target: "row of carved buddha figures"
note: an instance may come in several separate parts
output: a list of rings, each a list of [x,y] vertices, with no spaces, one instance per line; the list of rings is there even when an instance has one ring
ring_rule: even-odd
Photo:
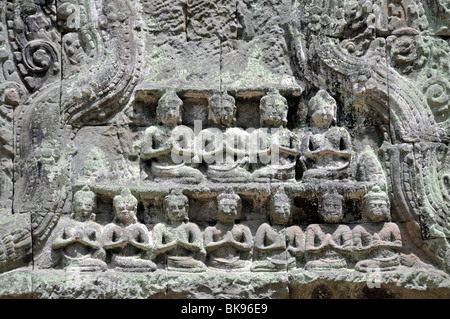
[[[280,189],[272,195],[270,207],[270,222],[263,223],[253,236],[248,226],[236,222],[241,203],[240,196],[233,192],[220,193],[217,198],[218,212],[217,223],[202,230],[188,219],[189,200],[180,192],[173,192],[164,197],[163,206],[168,221],[156,224],[151,231],[136,218],[138,200],[127,189],[113,199],[115,218],[110,224],[102,226],[94,221],[95,194],[86,187],[74,194],[74,213],[72,218],[64,217],[58,225],[52,244],[53,268],[63,267],[68,271],[101,271],[109,269],[131,272],[144,272],[156,270],[160,261],[168,270],[194,272],[201,272],[207,269],[262,271],[281,271],[296,268],[305,261],[305,269],[335,269],[346,268],[349,260],[359,272],[371,268],[391,271],[400,265],[399,254],[402,247],[401,235],[398,226],[390,221],[389,203],[385,193],[376,185],[363,199],[363,223],[351,228],[342,223],[342,195],[330,194],[323,198],[319,211],[324,224],[309,224],[304,231],[298,225],[288,225],[290,217],[290,200],[284,191]]]
[[[191,129],[181,124],[182,118],[183,102],[174,91],[169,91],[160,98],[156,110],[158,125],[152,126],[146,129],[141,152],[141,160],[151,163],[151,171],[155,180],[175,178],[182,183],[200,183],[206,179],[196,166],[200,163],[208,163],[206,177],[213,182],[244,182],[295,181],[297,161],[300,161],[304,173],[303,180],[312,179],[341,179],[346,177],[352,154],[352,144],[350,134],[345,128],[336,126],[337,106],[335,99],[324,90],[320,90],[309,102],[310,127],[302,137],[287,128],[288,102],[277,90],[273,88],[262,98],[259,105],[260,129],[244,129],[235,127],[237,110],[235,99],[227,93],[213,94],[209,101],[209,118],[211,126],[195,134]]]

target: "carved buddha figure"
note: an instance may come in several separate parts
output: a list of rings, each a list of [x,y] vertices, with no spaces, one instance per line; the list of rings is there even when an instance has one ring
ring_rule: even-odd
[[[228,270],[240,270],[248,267],[251,256],[253,245],[253,240],[251,232],[247,226],[240,224],[236,224],[235,222],[239,214],[241,203],[240,197],[234,193],[223,193],[218,196],[218,221],[215,226],[206,227],[204,234],[204,238],[205,248],[207,252],[207,256],[210,266],[217,268]]]
[[[151,171],[156,181],[171,178],[176,178],[179,183],[200,183],[204,179],[202,174],[196,169],[190,166],[194,155],[194,136],[192,130],[182,125],[181,126],[182,101],[174,91],[167,91],[161,98],[158,103],[156,111],[157,120],[161,125],[152,126],[146,129],[143,146],[141,152],[141,159],[145,161],[151,161]]]
[[[316,179],[342,179],[347,177],[346,170],[350,163],[352,148],[350,135],[346,129],[336,126],[336,117],[337,105],[335,100],[324,90],[320,90],[309,102],[310,124],[310,130],[306,132],[302,141],[301,151],[302,155],[301,159],[304,166],[303,180]]]
[[[210,97],[209,104],[209,117],[212,127],[202,130],[197,137],[201,146],[203,160],[208,164],[207,177],[214,182],[245,182],[250,180],[251,174],[247,171],[248,167],[248,157],[246,152],[248,145],[248,133],[240,128],[234,127],[236,120],[236,113],[237,109],[234,98],[225,92],[220,94],[214,94]]]
[[[336,193],[325,193],[322,197],[319,207],[319,214],[322,220],[329,224],[312,224],[307,227],[305,234],[305,246],[307,262],[305,266],[306,269],[315,269],[322,270],[342,268],[346,267],[345,255],[351,250],[351,230],[347,225],[337,224],[343,220],[343,208],[342,210],[343,197]]]
[[[188,214],[189,206],[188,198],[182,194],[173,193],[168,195],[164,198],[163,207],[166,215],[168,219],[168,223],[157,223],[153,229],[154,243],[154,248],[156,257],[162,254],[166,257],[168,269],[170,270],[194,272],[206,271],[206,267],[203,262],[207,253],[203,247],[203,239],[202,234],[199,228],[196,224],[189,222]]]
[[[376,186],[363,197],[362,219],[365,224],[358,225],[353,230],[353,249],[359,253],[361,260],[356,263],[355,269],[365,272],[369,269],[377,269],[383,271],[393,270],[400,265],[399,251],[402,247],[401,233],[398,226],[394,223],[390,222],[390,211],[388,195],[377,186]]]
[[[104,248],[111,253],[111,265],[117,270],[129,272],[137,272],[152,271],[156,269],[156,265],[152,261],[148,260],[151,248],[149,234],[148,230],[145,225],[139,223],[136,216],[137,208],[137,199],[131,193],[129,189],[124,189],[121,194],[114,197],[113,204],[115,215],[113,222],[105,226],[103,238],[104,244]]]
[[[254,180],[259,182],[276,181],[295,181],[295,170],[296,160],[299,154],[299,142],[295,134],[286,128],[288,108],[287,100],[280,94],[278,90],[274,89],[268,92],[261,100],[260,105],[260,121],[261,128],[253,132],[250,141],[253,151],[251,155],[252,163],[257,162],[257,167],[253,174]]]
[[[296,257],[304,252],[304,240],[302,230],[297,226],[286,227],[291,215],[290,206],[290,200],[283,189],[278,189],[272,197],[270,208],[270,223],[264,223],[258,229],[255,236],[255,260],[251,269],[253,271],[286,271],[296,266]]]
[[[87,186],[74,194],[73,203],[73,213],[70,218],[63,217],[58,226],[55,239],[51,248],[60,252],[59,256],[66,271],[101,271],[106,270],[107,266],[104,261],[106,255],[101,243],[100,238],[102,231],[102,227],[94,221],[95,218],[96,196]]]

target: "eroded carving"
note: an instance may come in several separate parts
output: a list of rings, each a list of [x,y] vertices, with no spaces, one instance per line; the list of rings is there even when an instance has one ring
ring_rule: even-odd
[[[350,135],[346,129],[336,126],[337,106],[336,101],[325,91],[320,90],[317,94],[309,103],[309,107],[311,119],[310,122],[311,130],[305,134],[302,143],[302,160],[305,166],[305,171],[303,175],[303,179],[343,179],[347,177],[347,171],[352,155],[352,147]]]
[[[370,256],[369,258],[356,262],[355,269],[359,271],[369,271],[374,269],[382,271],[386,271],[395,270],[400,264],[400,260],[399,251],[402,247],[402,240],[399,228],[396,224],[391,222],[389,200],[386,193],[376,186],[363,197],[362,219],[364,222],[373,224],[359,225],[354,228],[352,232],[352,237],[354,248],[358,253]]]
[[[276,193],[272,196],[270,212],[270,223],[264,223],[258,229],[255,235],[255,258],[251,270],[254,271],[286,271],[296,267],[296,263],[297,257],[302,255],[304,251],[304,234],[300,227],[295,225],[288,227],[291,216],[291,204],[289,198],[283,189],[278,189]]]
[[[101,242],[102,238],[102,228],[100,224],[96,223],[95,218],[96,195],[86,187],[74,194],[73,206],[74,211],[71,217],[63,217],[59,223],[58,227],[55,231],[56,235],[52,244],[52,249],[58,252],[59,262],[66,271],[103,271],[107,269],[105,261],[106,257],[106,253]]]
[[[346,256],[351,250],[351,231],[348,225],[339,224],[342,220],[344,215],[343,206],[343,196],[337,193],[326,193],[322,195],[319,206],[319,215],[323,221],[331,224],[313,224],[309,225],[305,232],[305,247],[307,262],[304,269],[318,269],[320,270],[345,268],[347,264],[346,260]]]
[[[207,174],[208,179],[215,182],[225,182],[229,183],[236,182],[245,182],[251,180],[251,174],[248,170],[249,164],[248,152],[249,144],[249,133],[240,128],[235,127],[237,109],[234,98],[225,92],[221,94],[216,93],[211,96],[209,100],[209,120],[213,123],[214,127],[202,130],[196,138],[200,147],[202,159],[204,162],[208,163]]]
[[[200,183],[203,179],[203,175],[197,170],[187,163],[192,163],[193,151],[193,136],[185,136],[191,131],[177,125],[181,123],[182,101],[174,91],[169,91],[162,96],[158,103],[157,110],[157,120],[161,125],[151,127],[146,130],[145,135],[145,139],[141,154],[141,158],[145,161],[151,160],[151,173],[155,179],[177,178],[179,181],[187,183]],[[179,161],[175,163],[174,158]]]
[[[168,219],[167,223],[162,223],[156,224],[152,231],[153,232],[155,256],[163,255],[168,269],[176,271],[201,272],[207,270],[204,261],[206,256],[206,252],[203,246],[203,237],[199,227],[195,224],[189,221],[188,213],[189,211],[189,200],[185,195],[173,193],[165,196],[163,205],[165,213]]]
[[[241,200],[238,194],[232,193],[222,193],[217,198],[218,212],[217,216],[218,220],[215,226],[211,226],[205,229],[204,234],[204,242],[207,253],[207,261],[210,266],[221,269],[230,270],[242,270],[249,267],[253,248],[253,238],[249,228],[244,225],[235,223],[241,208]]]
[[[251,154],[252,157],[256,159],[257,164],[255,170],[252,174],[253,179],[258,182],[279,181],[295,181],[295,167],[297,158],[299,155],[299,142],[296,135],[286,128],[288,107],[286,98],[281,95],[278,90],[272,90],[260,100],[260,122],[261,128],[257,130],[253,133],[252,141],[256,141],[256,154]]]
[[[137,221],[136,215],[138,201],[127,188],[119,195],[115,196],[113,204],[114,208],[115,218],[113,222],[105,226],[102,236],[103,244],[104,249],[110,252],[111,266],[118,270],[128,272],[143,272],[156,270],[156,266],[153,262],[149,260],[149,254],[152,248],[150,244],[150,235],[147,228],[142,224]]]

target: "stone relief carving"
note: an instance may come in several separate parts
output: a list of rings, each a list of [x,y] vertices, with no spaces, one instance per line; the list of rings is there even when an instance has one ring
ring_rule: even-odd
[[[127,188],[121,194],[114,197],[113,203],[115,215],[114,221],[106,226],[102,234],[103,242],[103,248],[110,253],[111,265],[115,268],[121,271],[139,272],[146,271],[152,271],[156,269],[156,265],[152,261],[148,260],[148,255],[151,250],[150,237],[148,230],[145,226],[137,221],[136,213],[137,209],[137,200]]]
[[[202,159],[208,164],[206,177],[215,182],[246,182],[251,180],[251,174],[248,170],[249,162],[248,157],[249,133],[240,128],[235,127],[237,110],[235,98],[225,92],[222,94],[212,94],[209,100],[209,119],[214,127],[202,130],[197,137],[197,146],[199,146]]]
[[[179,134],[177,124],[181,123],[182,102],[174,91],[169,91],[159,100],[156,112],[158,121],[164,125],[163,127],[151,127],[146,130],[145,135],[146,140],[143,146],[141,158],[144,160],[149,160],[153,159],[151,166],[151,171],[155,179],[166,178],[179,178],[180,181],[186,180],[186,182],[198,183],[202,180],[203,176],[194,168],[186,164],[184,158],[188,157],[187,163],[191,163],[193,138],[184,138],[184,131],[181,127]],[[177,155],[177,163],[172,159]],[[180,144],[180,139],[183,144]]]
[[[235,220],[237,219],[241,209],[241,200],[238,194],[232,193],[222,193],[217,197],[218,213],[218,220],[215,226],[211,226],[205,229],[204,236],[205,248],[207,252],[208,264],[215,268],[230,270],[242,269],[249,267],[253,246],[253,238],[250,230],[246,225],[235,224]]]
[[[297,256],[301,256],[304,252],[304,234],[300,227],[295,225],[294,226],[286,227],[291,217],[291,206],[290,199],[286,194],[283,189],[278,189],[271,198],[270,213],[270,223],[265,223],[260,226],[255,235],[255,243],[254,247],[255,253],[255,261],[252,266],[251,271],[287,271],[288,269],[296,267],[296,262]]]
[[[315,273],[342,274],[348,282],[357,283],[357,276],[368,276],[373,269],[379,270],[385,283],[392,284],[392,278],[405,278],[397,284],[407,290],[427,285],[449,288],[450,247],[449,240],[449,107],[448,10],[443,0],[249,1],[228,2],[143,0],[84,0],[40,1],[6,0],[0,7],[0,277],[31,267],[38,277],[54,272],[63,276],[100,274],[106,283],[114,273],[156,275],[150,285],[159,286],[158,273],[203,276],[217,272],[235,276],[289,273],[292,285],[305,286]],[[117,296],[129,294],[104,284],[102,291],[91,291],[89,281],[77,287],[79,295]],[[71,283],[55,291],[45,282],[36,285],[43,295],[68,296]],[[150,287],[140,295],[153,296]]]
[[[53,242],[52,247],[53,251],[58,251],[60,262],[66,271],[102,271],[106,270],[107,266],[105,262],[106,253],[101,242],[102,230],[101,225],[95,222],[95,215],[96,195],[86,187],[74,194],[73,206],[74,210],[73,216],[69,218],[63,217],[59,223],[58,227],[55,231],[56,237]]]
[[[361,260],[356,263],[355,268],[360,271],[367,271],[368,268],[375,269],[380,269],[383,271],[393,270],[400,265],[399,251],[402,246],[402,240],[399,228],[395,223],[390,222],[389,200],[386,193],[376,186],[364,196],[363,200],[362,221],[373,223],[364,227],[359,225],[354,228],[352,232],[353,242],[356,250],[361,251],[370,251],[372,258]]]
[[[352,152],[352,147],[350,135],[346,129],[337,127],[332,124],[336,122],[337,105],[333,98],[325,91],[319,91],[317,95],[309,101],[309,106],[311,114],[311,132],[307,132],[302,143],[302,147],[303,161],[305,166],[304,179],[342,179],[346,178],[346,170],[350,163]]]
[[[206,252],[203,246],[203,237],[199,227],[195,224],[189,221],[188,213],[189,211],[189,200],[184,194],[171,194],[164,197],[164,210],[168,219],[168,223],[158,223],[153,230],[155,256],[162,254],[165,257],[168,269],[172,270],[196,272],[201,272],[207,270],[204,261],[206,256]]]

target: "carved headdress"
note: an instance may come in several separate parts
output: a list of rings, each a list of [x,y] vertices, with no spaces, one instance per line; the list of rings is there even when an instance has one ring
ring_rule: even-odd
[[[115,196],[113,200],[113,205],[115,206],[119,204],[120,203],[125,203],[129,206],[137,207],[138,202],[135,196],[133,196],[130,190],[131,189],[126,188],[122,190],[120,194]]]
[[[279,187],[272,195],[271,197],[272,201],[271,201],[272,203],[276,202],[289,203],[290,201],[290,199],[286,193],[283,187]]]
[[[130,190],[128,188],[124,188],[120,194],[115,196],[113,200],[113,206],[116,207],[121,204],[125,204],[128,207],[133,208],[134,212],[136,212],[138,203],[138,201],[135,196],[132,195]],[[117,214],[115,214],[114,222],[117,222]],[[137,218],[138,217],[134,216],[134,221],[137,222]]]
[[[223,199],[229,199],[234,200],[238,202],[240,202],[240,196],[233,191],[228,191],[230,192],[224,192],[220,193],[217,197],[218,202],[219,201]]]

